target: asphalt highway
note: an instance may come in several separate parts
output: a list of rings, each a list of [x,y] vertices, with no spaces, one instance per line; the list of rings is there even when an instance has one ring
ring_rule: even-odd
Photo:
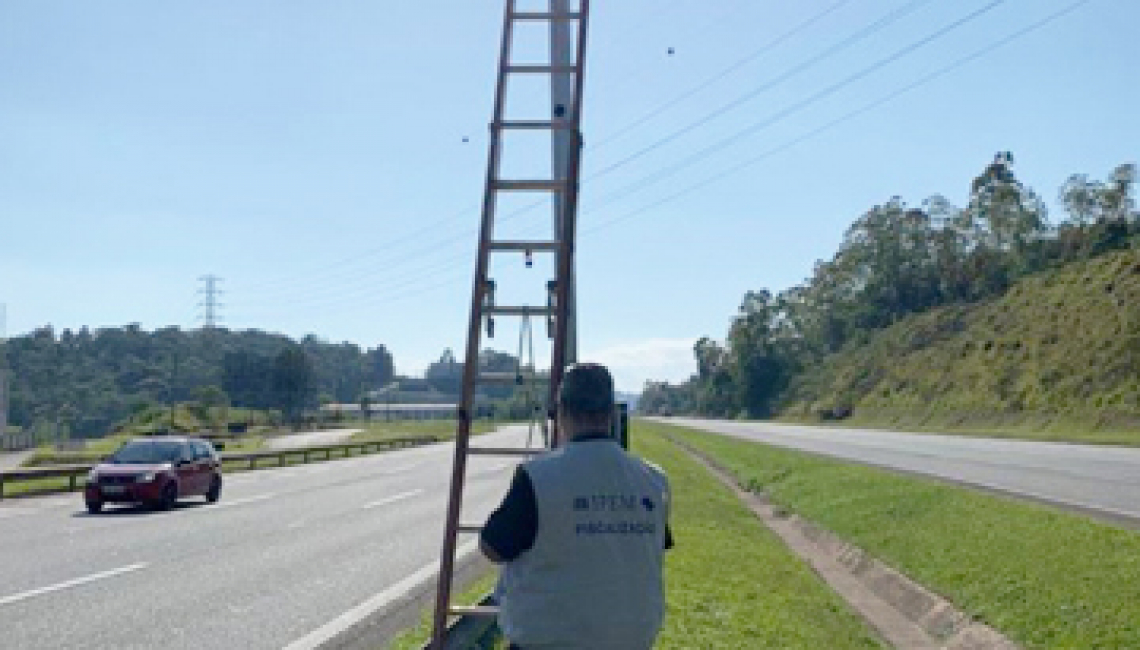
[[[25,650],[71,648],[282,648],[438,560],[453,448],[449,443],[349,459],[226,475],[222,500],[212,506],[195,497],[169,513],[111,506],[103,515],[87,515],[78,494],[4,501],[0,506],[0,648]],[[481,521],[504,493],[517,458],[479,456],[470,458],[463,521]],[[476,439],[473,445],[522,446],[526,428],[512,427]]]
[[[652,418],[660,421],[692,427],[740,438],[939,477],[1140,523],[1140,449],[1130,448],[895,432],[878,430],[680,418]]]
[[[333,445],[345,442],[354,434],[360,431],[360,429],[334,429],[336,430],[318,431],[290,434],[268,439],[265,446],[271,449],[292,449],[310,446]]]

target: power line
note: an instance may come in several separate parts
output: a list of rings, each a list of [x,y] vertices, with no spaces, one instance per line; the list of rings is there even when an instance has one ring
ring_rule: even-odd
[[[611,172],[667,144],[723,115],[796,76],[877,32],[933,0],[913,0],[906,5],[895,10],[821,53],[710,112],[681,128],[593,174],[591,178]],[[972,20],[1002,4],[1006,0],[992,0],[990,3],[913,46],[902,50],[871,68],[876,69],[903,56],[963,24]],[[844,83],[855,80],[858,76]]]
[[[638,127],[709,87],[804,31],[844,6],[850,4],[851,0],[839,0],[778,36],[744,57],[738,60],[702,82],[654,108],[591,147],[593,152],[617,140]]]
[[[1061,18],[1093,0],[1079,0],[966,56],[960,58],[886,95],[789,141],[727,168],[716,174],[688,186],[646,205],[588,228],[583,232],[583,236],[588,236],[624,221],[631,219],[663,205],[676,200],[770,158],[833,129],[838,126],[884,105],[903,95],[932,82]],[[404,299],[423,292],[447,286],[456,280],[448,280],[425,288],[397,294],[389,299]],[[465,276],[457,274],[456,279]],[[432,279],[424,276],[421,280]]]
[[[326,272],[347,267],[361,260],[372,258],[407,242],[417,239],[422,235],[431,233],[460,219],[469,214],[478,214],[481,208],[481,202],[477,202],[454,213],[450,216],[439,219],[396,239],[387,241],[383,245],[371,248],[346,258],[339,260],[302,274],[296,274],[249,285],[248,289],[260,289],[270,287],[282,287],[287,291],[292,291],[297,280],[310,280],[325,276]],[[701,34],[750,4],[749,0],[737,0],[737,4],[718,14],[694,31]],[[640,23],[636,26],[622,32],[608,40],[623,41],[628,34],[644,29],[645,23]],[[541,201],[513,212],[508,216],[516,216],[541,205]],[[625,78],[636,77],[640,74],[626,73]],[[680,7],[680,2],[672,6],[674,10]],[[470,232],[478,233],[477,227],[473,227]],[[843,0],[842,4],[851,0]],[[345,276],[341,272],[338,277]]]
[[[945,74],[1072,11],[1092,0],[1082,0],[1024,29],[1011,35],[1004,40],[961,59],[901,89],[791,141],[750,159],[715,176],[692,185],[641,208],[588,229],[587,234],[633,217],[701,188],[727,175],[768,158],[833,128]],[[1005,0],[997,0],[913,43],[838,83],[779,113],[772,119],[751,126],[729,139],[724,140],[689,157],[680,164],[642,179],[623,189],[628,193],[652,183],[718,150],[736,142],[742,133],[749,134],[785,117],[841,89],[938,38],[1001,4]],[[432,274],[426,274],[410,282],[380,288],[384,289],[409,287],[429,279]],[[385,292],[368,291],[368,298],[380,298]],[[611,202],[617,197],[605,198],[595,209]],[[513,214],[521,214],[530,208],[524,208]],[[918,6],[919,2],[907,6]]]
[[[911,83],[857,109],[847,113],[811,131],[751,158],[731,166],[714,175],[646,205],[609,220],[594,225],[582,235],[588,235],[633,218],[696,191],[772,157],[777,154],[818,136],[842,124],[890,102],[899,97],[938,79],[1003,47],[1071,13],[1093,0],[1078,0],[1045,17],[939,69],[922,77]]]
[[[660,139],[648,147],[584,178],[584,182],[592,181],[617,169],[715,118],[761,93],[786,81],[928,3],[933,0],[914,0],[861,29],[855,34],[817,56],[757,88],[726,106],[722,106],[698,121]],[[697,86],[690,89],[631,123],[591,149],[595,150],[619,137],[686,99],[792,38],[850,2],[850,0],[841,0],[828,6]],[[345,266],[357,260],[373,256],[377,253],[414,239],[422,234],[436,230],[439,226],[447,224],[478,208],[473,208],[433,223],[408,235],[351,258],[334,263],[325,268],[331,269]],[[438,250],[440,246],[465,240],[477,231],[474,227],[403,256],[405,259]],[[522,207],[504,216],[502,220],[516,218],[544,205],[542,200]],[[360,271],[346,271],[340,273],[323,275],[324,279],[359,277]],[[281,287],[295,296],[296,286]],[[306,279],[311,281],[317,279],[310,274]],[[993,5],[999,4],[1005,0],[996,0]],[[394,260],[384,260],[390,266]],[[263,284],[251,287],[267,286]]]
[[[652,173],[613,192],[600,200],[601,206],[610,203],[660,181],[725,148],[738,144],[751,135],[798,113],[812,105],[867,77],[890,64],[895,62],[989,12],[1007,0],[991,0],[988,4],[899,49],[840,81],[832,84],[796,103],[783,109],[763,120],[754,123],[684,158],[672,165]],[[672,139],[681,133],[696,127],[695,123],[667,137]],[[648,148],[618,163],[623,164],[647,152]],[[619,165],[613,165],[603,171],[611,171]],[[664,140],[650,147],[656,149]]]

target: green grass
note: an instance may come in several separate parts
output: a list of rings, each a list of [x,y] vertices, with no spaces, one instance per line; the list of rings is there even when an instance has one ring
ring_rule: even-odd
[[[4,498],[29,494],[46,494],[57,492],[68,491],[68,477],[50,477],[16,482],[5,482],[4,489]],[[78,477],[76,481],[77,488],[83,486],[83,477]]]
[[[85,439],[85,448],[81,451],[60,451],[55,449],[53,445],[47,444],[39,446],[30,458],[25,461],[24,466],[31,467],[58,465],[95,463],[114,452],[124,443],[139,436],[135,434],[121,433],[99,438]],[[264,439],[261,435],[247,435],[225,440],[222,452],[227,453],[247,453],[259,450],[263,447]]]
[[[457,426],[455,420],[434,420],[400,421],[377,421],[366,423],[358,423],[363,430],[353,435],[350,440],[354,442],[361,442],[413,436],[432,436],[440,440],[449,440],[454,438]],[[472,433],[476,435],[492,431],[505,423],[479,420],[472,423]]]
[[[882,647],[876,638],[832,591],[714,477],[670,442],[660,436],[661,430],[637,424],[633,432],[635,451],[660,464],[669,475],[673,494],[671,521],[676,546],[666,554],[665,571],[667,615],[655,648],[685,650],[699,648],[826,648],[830,650]],[[399,637],[391,648],[419,648],[431,631],[426,619],[417,629]],[[472,602],[492,588],[493,577],[464,592],[465,602]]]
[[[1140,534],[1056,509],[858,465],[665,425],[639,423],[635,435],[646,437],[667,431],[717,458],[745,484],[768,493],[775,502],[827,528],[954,602],[959,608],[1002,631],[1028,648],[1140,648]]]
[[[37,447],[31,457],[25,461],[24,466],[36,466],[58,464],[79,464],[97,461],[104,456],[114,452],[121,444],[135,436],[125,434],[117,434],[101,438],[84,439],[85,447],[82,451],[57,451],[52,444],[44,444]]]
[[[875,648],[881,645],[858,617],[823,582],[746,508],[737,497],[690,457],[661,436],[662,427],[637,422],[631,432],[635,451],[662,466],[669,476],[673,495],[671,522],[676,545],[666,556],[667,617],[656,647],[664,649],[721,648]]]
[[[932,434],[940,434],[1056,442],[1127,446],[1140,446],[1140,432],[1125,430],[1099,430],[1092,426],[1075,422],[1061,421],[1047,417],[1034,418],[1022,415],[1020,424],[1005,426],[984,423],[985,417],[976,425],[962,424],[971,420],[967,417],[936,417],[908,412],[890,413],[871,411],[839,421],[820,421],[816,418],[802,417],[780,417],[777,421],[837,428],[870,428]]]
[[[4,497],[41,494],[68,490],[68,477],[52,477],[47,478],[7,482],[4,487]],[[63,462],[80,464],[97,462],[102,456],[117,448],[120,443],[135,436],[125,435],[99,439],[84,452],[80,454],[73,454]],[[305,463],[303,451],[280,450],[286,454],[281,463],[273,458],[258,459],[256,469],[265,469],[274,467],[299,465]],[[260,450],[264,441],[260,436],[250,436],[239,439],[236,443],[227,442],[224,453],[244,453]],[[223,472],[230,473],[250,470],[248,460],[231,460],[223,462]],[[319,462],[344,458],[343,452],[337,451],[328,459],[322,454],[311,454],[309,462]],[[405,432],[399,435],[387,435],[384,439],[413,435],[427,435]],[[76,481],[77,490],[83,486],[83,477],[78,477]],[[363,455],[358,450],[350,450],[349,457]],[[370,440],[353,440],[353,442],[364,442]],[[40,465],[51,465],[42,461]],[[45,453],[57,453],[50,450]]]
[[[857,423],[996,434],[1014,437],[1140,445],[1140,329],[1140,250],[1111,253],[1020,280],[998,298],[974,304],[946,306],[910,316],[872,334],[865,344],[853,344],[828,357],[797,379],[788,412],[803,417],[831,407],[852,407]]]

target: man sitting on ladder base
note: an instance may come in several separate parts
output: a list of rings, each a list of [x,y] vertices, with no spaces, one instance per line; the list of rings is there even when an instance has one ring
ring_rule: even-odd
[[[494,562],[503,564],[497,595],[500,602],[499,625],[514,648],[588,648],[592,650],[632,650],[652,648],[664,616],[662,573],[663,551],[673,546],[668,523],[670,500],[668,480],[662,470],[624,451],[612,435],[614,404],[612,377],[604,365],[580,364],[567,369],[558,392],[558,421],[565,445],[519,466],[504,501],[490,516],[481,533],[481,549]]]

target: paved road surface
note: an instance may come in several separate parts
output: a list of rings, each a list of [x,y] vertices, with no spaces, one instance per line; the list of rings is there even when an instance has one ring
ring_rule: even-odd
[[[438,559],[452,445],[442,444],[351,459],[228,475],[221,503],[206,506],[197,498],[169,513],[112,508],[100,516],[86,515],[78,495],[4,501],[0,506],[0,647],[22,649],[101,648],[281,648]],[[481,520],[505,492],[515,460],[495,457],[473,457],[469,464],[464,520]],[[526,428],[514,428],[477,439],[476,445],[522,445]]]
[[[33,454],[35,450],[24,450],[26,451],[4,452],[0,452],[0,470],[15,469],[21,466],[23,462]]]
[[[683,425],[747,439],[957,480],[1058,503],[1102,512],[1106,515],[1140,521],[1140,449],[1132,448],[902,433],[889,431],[679,418],[652,418],[660,421]]]
[[[334,430],[307,432],[274,437],[266,440],[266,447],[270,449],[291,449],[312,446],[333,445],[345,442],[354,434],[362,429],[335,429]]]

